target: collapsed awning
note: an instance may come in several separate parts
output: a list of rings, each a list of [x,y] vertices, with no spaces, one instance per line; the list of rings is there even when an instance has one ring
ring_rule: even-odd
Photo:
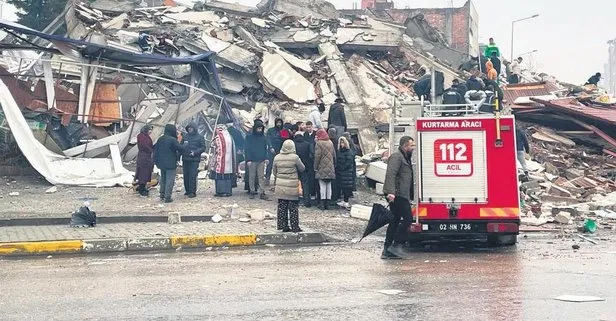
[[[9,32],[38,37],[47,40],[55,45],[61,51],[66,53],[64,49],[69,49],[80,53],[83,58],[98,60],[102,62],[108,62],[120,64],[128,64],[136,66],[169,65],[175,65],[197,63],[208,63],[214,52],[208,51],[200,54],[183,57],[169,57],[160,54],[138,53],[81,40],[67,38],[62,36],[43,33],[19,24],[4,20],[0,20],[0,28]]]

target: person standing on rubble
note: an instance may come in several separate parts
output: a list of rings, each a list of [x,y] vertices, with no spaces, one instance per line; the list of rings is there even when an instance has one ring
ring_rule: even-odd
[[[267,130],[266,138],[269,148],[268,158],[268,162],[265,175],[265,182],[266,186],[270,186],[270,179],[272,171],[273,161],[274,157],[279,153],[283,143],[282,130],[283,132],[283,119],[279,118],[275,118],[275,126]]]
[[[386,233],[384,248],[381,257],[383,259],[395,259],[403,257],[405,252],[402,246],[405,234],[412,221],[411,210],[411,201],[414,197],[414,175],[412,165],[412,153],[415,146],[414,140],[408,136],[404,136],[400,138],[398,150],[389,157],[383,191],[390,206],[394,219],[389,224]]]
[[[317,106],[314,106],[311,110],[309,114],[309,121],[314,127],[316,133],[316,130],[324,128],[323,127],[323,126],[321,118],[321,114],[326,110],[325,105],[323,102],[319,102]]]
[[[520,82],[521,72],[521,64],[523,60],[523,57],[519,57],[511,63],[511,74],[509,79],[509,83],[512,84],[516,84]]]
[[[496,52],[493,52],[491,57],[490,58],[491,63],[492,61],[493,66],[496,71],[497,75],[497,79],[501,74],[501,61],[497,55]]]
[[[530,148],[528,140],[525,134],[521,129],[516,127],[516,135],[517,159],[520,163],[524,172],[525,176],[528,176],[528,170],[525,158],[525,153],[530,153]]]
[[[205,150],[205,140],[203,136],[198,133],[198,128],[196,123],[191,123],[186,126],[186,135],[183,136],[182,143],[185,147],[182,156],[183,172],[185,193],[184,195],[190,198],[196,198],[197,183],[199,164],[201,159],[201,155]]]
[[[286,140],[283,144],[280,153],[274,158],[273,171],[275,179],[275,195],[278,200],[277,217],[277,229],[283,232],[293,232],[298,233],[302,231],[299,225],[299,187],[299,174],[305,171],[305,167],[300,158],[296,153],[295,143],[291,140]]]
[[[328,128],[335,128],[337,135],[336,139],[346,131],[347,131],[347,122],[345,113],[344,108],[343,99],[339,97],[335,99],[335,103],[330,106],[328,117]]]
[[[300,195],[303,199],[303,203],[306,207],[310,208],[312,204],[311,199],[311,193],[313,189],[314,179],[314,174],[313,161],[311,153],[312,147],[310,142],[306,140],[306,135],[300,132],[297,132],[294,137],[294,140],[296,152],[302,162],[305,166],[305,171],[298,174],[300,179],[302,190],[302,195]]]
[[[319,180],[320,200],[319,209],[324,210],[329,209],[329,205],[332,195],[332,180],[336,179],[335,166],[335,162],[336,154],[335,149],[327,133],[324,129],[319,129],[316,134],[317,140],[315,147],[314,160],[314,165],[315,177]]]
[[[135,175],[136,180],[138,185],[137,190],[141,196],[147,197],[149,195],[149,191],[147,188],[147,183],[151,181],[154,164],[152,156],[154,148],[152,139],[150,135],[152,134],[152,125],[144,125],[137,137],[138,154],[137,159],[137,165]]]
[[[597,86],[598,83],[601,79],[601,73],[597,72],[595,75],[591,76],[588,80],[584,85],[593,85]]]
[[[265,178],[264,174],[266,165],[269,163],[268,156],[268,142],[264,134],[264,126],[261,120],[257,119],[254,122],[251,134],[246,137],[245,154],[246,164],[248,167],[249,175],[250,199],[254,199],[257,194],[259,194],[261,199],[268,200],[264,190],[265,184]],[[282,120],[280,120],[280,124],[282,125]]]
[[[485,48],[484,52],[484,56],[488,58],[492,57],[494,53],[498,57],[500,57],[500,52],[499,48],[495,43],[493,38],[489,38],[489,43],[487,47]]]
[[[487,79],[496,81],[498,78],[498,74],[496,70],[493,65],[492,61],[487,61],[486,64],[486,71]]]
[[[179,143],[177,139],[177,130],[175,125],[167,124],[165,127],[163,136],[158,139],[154,147],[154,162],[161,171],[160,192],[160,199],[166,203],[170,203],[174,201],[171,197],[176,176],[177,166],[179,154],[185,150],[185,146]]]

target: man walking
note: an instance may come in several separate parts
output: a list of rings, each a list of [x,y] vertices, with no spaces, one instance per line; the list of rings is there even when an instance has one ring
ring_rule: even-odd
[[[385,181],[383,190],[390,205],[390,209],[394,217],[393,221],[389,223],[386,233],[384,248],[381,257],[383,259],[397,259],[404,256],[405,252],[401,245],[412,221],[411,212],[411,201],[414,196],[414,175],[412,167],[412,152],[415,146],[414,140],[408,136],[404,136],[400,138],[399,149],[390,156],[388,161]]]
[[[268,162],[268,144],[264,134],[264,126],[261,120],[257,119],[254,122],[251,134],[246,137],[245,152],[246,165],[248,166],[249,176],[249,187],[250,199],[254,199],[255,195],[259,194],[261,199],[268,200],[264,190],[265,182],[264,172],[266,165]],[[256,186],[258,180],[258,187]]]
[[[205,140],[203,136],[198,133],[197,125],[195,123],[191,123],[185,127],[187,133],[183,136],[182,141],[184,148],[182,155],[183,172],[184,180],[185,195],[191,198],[196,197],[197,183],[198,171],[201,155],[205,150]]]
[[[183,151],[184,147],[178,142],[176,125],[166,124],[164,131],[164,135],[160,137],[154,147],[154,162],[161,171],[160,192],[160,199],[166,203],[170,203],[173,201],[171,197],[176,176],[178,157],[178,153]]]

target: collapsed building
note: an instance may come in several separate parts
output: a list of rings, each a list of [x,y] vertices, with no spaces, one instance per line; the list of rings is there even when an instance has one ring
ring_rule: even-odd
[[[206,3],[188,0],[154,2],[99,0],[90,3],[70,0],[63,14],[42,32],[6,22],[0,24],[4,32],[1,78],[24,116],[37,141],[59,156],[70,158],[112,157],[117,166],[136,157],[135,137],[145,122],[154,125],[154,139],[162,133],[162,126],[169,122],[180,125],[189,121],[198,121],[201,133],[208,138],[216,123],[230,123],[247,130],[256,116],[268,123],[276,117],[302,121],[319,98],[329,107],[338,96],[346,100],[349,129],[364,155],[387,147],[386,135],[379,136],[376,127],[389,122],[392,106],[399,100],[414,99],[412,84],[430,68],[435,67],[444,72],[447,83],[460,76],[455,69],[416,46],[415,41],[405,33],[406,26],[362,15],[343,14],[324,1],[264,1],[255,7],[212,1]],[[11,148],[8,127],[14,135],[15,126],[5,126],[3,132],[6,142],[3,148]],[[66,37],[53,35],[64,23],[67,31]]]

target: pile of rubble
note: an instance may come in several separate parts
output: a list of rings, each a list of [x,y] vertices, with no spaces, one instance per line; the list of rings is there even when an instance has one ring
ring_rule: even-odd
[[[529,175],[521,185],[521,195],[524,205],[522,209],[524,223],[531,225],[541,225],[551,222],[570,225],[573,229],[574,224],[581,226],[585,219],[590,218],[599,222],[606,229],[616,229],[616,209],[616,159],[602,153],[600,149],[576,145],[573,141],[558,134],[553,130],[547,128],[535,126],[529,126],[527,130],[531,149],[530,154],[533,160],[526,160],[529,171]]]
[[[139,1],[98,0],[91,3],[75,2],[65,17],[69,26],[79,26],[69,30],[69,37],[83,39],[99,33],[104,35],[104,44],[138,53],[152,52],[173,56],[184,56],[211,51],[216,53],[216,62],[224,95],[236,115],[248,128],[257,115],[266,121],[276,117],[297,120],[304,120],[317,99],[330,106],[339,95],[344,98],[349,107],[349,127],[356,131],[388,122],[394,99],[404,100],[413,98],[412,84],[425,73],[428,65],[437,61],[413,47],[411,39],[404,34],[405,27],[375,20],[365,16],[341,16],[330,3],[321,0],[301,1],[264,1],[255,8],[214,1],[204,3],[190,0],[166,0],[160,6],[142,7]],[[387,146],[378,143],[378,136],[365,134],[359,142],[365,153],[373,152]],[[166,77],[185,79],[189,72],[175,69],[162,71]],[[456,71],[448,70],[449,80],[456,76]],[[359,117],[368,114],[369,118]]]

